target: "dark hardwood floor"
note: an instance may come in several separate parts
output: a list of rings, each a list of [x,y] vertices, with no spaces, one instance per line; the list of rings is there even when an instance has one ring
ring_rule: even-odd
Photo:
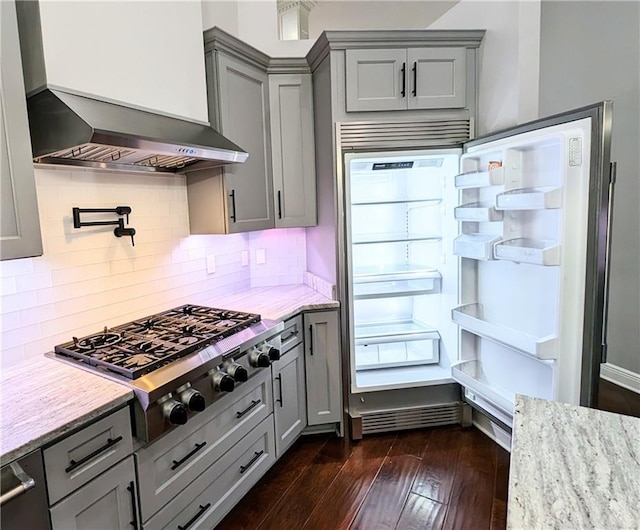
[[[463,530],[504,529],[506,524],[509,454],[474,427],[467,430],[454,426],[366,436],[358,443],[328,435],[304,436],[295,443],[218,526],[219,530],[259,529],[296,530],[376,530],[459,529]],[[598,409],[640,417],[640,395],[601,380]]]

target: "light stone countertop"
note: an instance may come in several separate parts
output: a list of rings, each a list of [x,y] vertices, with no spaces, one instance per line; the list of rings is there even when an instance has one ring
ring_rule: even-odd
[[[284,285],[284,286],[252,288],[225,295],[218,296],[204,304],[213,307],[256,313],[260,314],[262,318],[274,320],[285,320],[302,311],[311,310],[334,309],[339,307],[339,302],[328,298],[322,295],[305,285]]]
[[[0,460],[3,465],[32,451],[76,428],[104,414],[133,399],[133,392],[125,386],[58,361],[43,356],[38,362],[26,362],[2,370],[0,422]]]
[[[580,529],[637,530],[640,526],[640,419],[592,409],[518,395],[516,399],[509,483],[507,529]]]
[[[0,385],[0,460],[3,465],[24,455],[134,398],[133,392],[123,385],[56,360],[43,356],[40,362],[30,361],[2,370]],[[324,296],[304,285],[288,285],[274,287],[252,288],[217,297],[203,305],[261,314],[264,319],[284,320],[302,311],[339,308],[339,303]]]

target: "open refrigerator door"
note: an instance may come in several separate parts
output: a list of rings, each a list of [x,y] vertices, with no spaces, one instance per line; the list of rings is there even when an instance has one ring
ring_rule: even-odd
[[[453,214],[458,222],[458,234],[453,243],[454,253],[460,257],[460,305],[452,309],[451,316],[460,329],[459,361],[452,366],[452,377],[463,386],[465,400],[508,427],[512,426],[516,393],[576,404],[590,405],[594,395],[603,341],[603,324],[606,271],[606,249],[609,188],[607,104],[576,112],[575,119],[568,115],[516,129],[516,134],[504,134],[473,143],[462,157],[460,174],[453,178],[460,195]]]

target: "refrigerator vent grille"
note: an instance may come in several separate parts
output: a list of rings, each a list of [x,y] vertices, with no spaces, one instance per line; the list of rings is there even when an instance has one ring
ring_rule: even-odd
[[[457,146],[469,140],[472,135],[471,119],[459,119],[457,120],[441,120],[398,122],[351,122],[338,124],[341,147],[345,149],[413,148],[419,149],[429,147]]]
[[[445,425],[456,424],[461,423],[461,403],[452,403],[426,407],[418,407],[406,409],[390,410],[361,413],[362,423],[362,433],[367,434]]]

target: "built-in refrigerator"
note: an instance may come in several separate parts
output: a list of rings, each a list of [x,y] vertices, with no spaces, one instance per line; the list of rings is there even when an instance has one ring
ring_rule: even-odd
[[[435,409],[448,400],[428,388],[459,382],[464,400],[507,430],[512,426],[516,393],[583,405],[593,405],[605,339],[608,223],[614,168],[609,161],[611,106],[608,102],[541,120],[472,141],[456,149],[350,151],[342,153],[344,178],[344,262],[347,295],[343,300],[347,323],[349,367],[348,407],[352,418],[370,415],[391,429],[384,412],[423,406],[418,396],[429,396]],[[411,396],[403,405],[402,395]]]

